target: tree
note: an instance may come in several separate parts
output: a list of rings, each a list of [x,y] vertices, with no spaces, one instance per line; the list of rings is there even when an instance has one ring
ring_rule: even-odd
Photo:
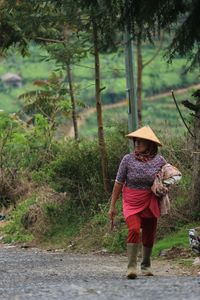
[[[46,44],[46,48],[52,59],[56,60],[56,62],[62,69],[66,71],[67,79],[69,87],[68,93],[69,93],[71,101],[72,115],[73,126],[74,130],[74,134],[75,140],[79,141],[79,138],[77,122],[77,108],[76,110],[77,102],[75,96],[75,90],[72,75],[71,66],[79,61],[86,56],[87,52],[86,48],[84,46],[84,39],[81,39],[81,37],[77,37],[69,28],[66,27],[64,28],[65,40],[63,43],[58,43]],[[49,57],[46,59],[49,60]]]
[[[17,46],[20,52],[24,55],[28,54],[27,48],[30,40],[38,41],[38,43],[46,41],[55,39],[57,41],[61,36],[59,29],[57,25],[58,17],[54,7],[50,1],[44,1],[38,2],[37,0],[27,1],[23,0],[19,1],[11,0],[0,2],[0,30],[2,37],[0,43],[0,47],[2,51],[7,49],[12,46]]]
[[[111,12],[108,8],[109,1],[106,2],[105,0],[95,1],[90,0],[84,1],[79,0],[75,3],[69,0],[67,1],[56,1],[56,6],[64,12],[69,14],[68,10],[70,5],[72,5],[72,7],[76,7],[76,13],[74,18],[71,18],[71,21],[78,35],[84,34],[85,41],[87,41],[89,48],[90,53],[94,54],[95,76],[95,90],[96,106],[97,116],[98,136],[98,140],[101,158],[102,172],[105,193],[109,193],[109,179],[108,172],[107,153],[105,140],[104,133],[102,111],[101,97],[101,93],[104,88],[101,86],[100,65],[100,60],[99,55],[100,51],[106,50],[114,45],[115,33],[116,28],[115,27],[116,22],[115,15],[110,13]],[[68,17],[65,18],[68,20]]]
[[[59,121],[62,115],[69,115],[71,108],[70,102],[66,96],[67,90],[65,86],[65,82],[63,82],[62,78],[62,74],[59,76],[53,73],[49,79],[44,81],[40,80],[36,81],[35,84],[39,89],[31,91],[21,95],[20,98],[24,100],[24,105],[23,110],[26,114],[30,115],[34,124],[34,116],[37,114],[41,114],[47,121],[49,125],[48,127],[47,134],[49,139],[49,143],[51,143],[52,139],[60,121]]]
[[[115,15],[110,13],[114,10],[109,10],[109,6],[112,2],[111,0],[108,6],[108,1],[103,0],[97,1],[88,0],[84,2],[80,0],[79,1],[65,0],[58,1],[52,0],[39,2],[34,0],[27,4],[26,1],[14,2],[10,0],[2,5],[2,16],[5,15],[5,22],[0,24],[0,28],[5,33],[5,37],[0,45],[1,48],[7,48],[12,45],[18,43],[22,53],[25,54],[26,48],[29,40],[34,40],[42,42],[59,42],[63,43],[65,40],[65,36],[63,30],[66,24],[72,26],[77,34],[85,33],[88,45],[92,44],[91,51],[94,55],[95,59],[95,81],[98,134],[99,147],[101,155],[102,169],[103,179],[105,192],[108,192],[108,177],[107,156],[102,118],[101,97],[100,97],[102,89],[100,82],[100,69],[99,54],[100,50],[107,49],[109,44],[111,45],[114,37],[115,27]],[[11,24],[9,30],[11,34],[10,37],[5,25]],[[12,18],[10,17],[9,12],[12,7]],[[31,12],[31,18],[28,18]],[[29,26],[25,26],[27,22]]]
[[[18,1],[14,3],[13,1],[7,1],[2,4],[2,15],[4,18],[0,23],[0,27],[4,33],[3,38],[0,45],[3,50],[8,48],[13,45],[17,45],[23,56],[26,55],[29,41],[33,40],[43,45],[49,52],[52,58],[56,60],[66,72],[69,86],[69,93],[71,100],[73,126],[74,124],[75,139],[78,139],[77,115],[76,110],[76,103],[74,95],[74,87],[72,79],[71,64],[79,61],[85,54],[85,50],[81,45],[80,39],[75,38],[71,33],[74,28],[70,28],[72,21],[76,25],[78,17],[72,1],[66,1],[67,10],[64,14],[55,1],[41,1],[41,3],[33,0],[31,4],[26,1]],[[31,20],[27,21],[27,15],[31,14]],[[10,20],[10,10],[12,13],[12,23]],[[6,30],[8,26],[8,33]]]
[[[96,104],[97,117],[98,131],[98,139],[100,152],[104,187],[105,192],[108,193],[109,191],[109,185],[108,183],[109,179],[108,170],[107,153],[104,134],[101,98],[101,93],[104,88],[105,87],[101,87],[100,66],[100,62],[99,55],[100,51],[105,50],[111,47],[115,44],[116,19],[112,9],[116,6],[111,5],[114,1],[109,1],[101,0],[97,1],[89,0],[84,1],[80,1],[79,4],[82,9],[83,16],[87,16],[86,18],[87,20],[83,26],[87,31],[91,30],[91,34],[90,38],[93,45],[93,50],[95,61],[95,82]]]
[[[76,103],[74,95],[73,81],[72,78],[71,68],[69,64],[68,63],[66,67],[67,69],[67,75],[69,86],[69,91],[71,100],[72,110],[72,116],[74,131],[75,140],[79,140],[78,128],[77,119],[76,107]]]
[[[84,41],[87,42],[91,52],[94,56],[95,72],[95,89],[96,107],[97,115],[98,137],[99,148],[101,157],[102,173],[105,193],[109,193],[109,179],[108,170],[107,153],[105,140],[104,133],[102,111],[101,96],[101,92],[103,89],[101,86],[100,65],[100,61],[99,56],[100,51],[107,49],[111,45],[114,38],[114,34],[115,29],[114,25],[115,23],[107,8],[104,1],[76,1],[76,4],[69,0],[67,1],[57,1],[57,5],[62,12],[66,12],[66,19],[68,22],[68,24],[73,24],[74,31],[79,35],[84,35]],[[76,12],[73,18],[69,19],[69,5],[72,5],[72,7],[76,7]]]
[[[192,179],[193,177],[192,186],[192,202],[193,206],[195,209],[195,211],[199,211],[200,207],[200,199],[199,201],[200,195],[200,90],[198,90],[193,93],[194,98],[196,98],[196,103],[194,104],[188,100],[185,100],[181,102],[189,109],[193,112],[194,122],[193,135],[194,135],[192,139],[193,141],[192,153],[193,161],[193,174]]]

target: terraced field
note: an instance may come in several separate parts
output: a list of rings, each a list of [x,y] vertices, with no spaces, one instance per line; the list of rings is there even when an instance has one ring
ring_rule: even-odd
[[[155,97],[145,98],[143,104],[143,124],[148,124],[154,128],[158,128],[163,131],[170,131],[177,134],[183,134],[186,130],[177,110],[169,91],[168,96],[164,96],[155,95]],[[116,122],[127,122],[127,102],[123,101],[120,106],[115,104],[108,106],[104,105],[103,114],[104,124],[107,130],[112,130],[112,127],[116,125]],[[97,135],[96,114],[95,110],[87,115],[84,121],[82,118],[82,123],[80,127],[80,132],[81,136],[93,136]],[[181,100],[192,97],[191,96],[192,89],[188,89],[186,93],[185,88],[182,95],[178,89],[176,97],[183,115],[185,119],[189,122],[190,118],[189,111],[181,104]]]
[[[44,61],[47,54],[43,49],[35,45],[30,45],[30,56],[23,58],[13,50],[10,50],[6,58],[1,59],[0,70],[0,76],[8,72],[18,73],[22,78],[22,87],[18,88],[13,88],[6,86],[0,81],[0,108],[9,113],[15,112],[23,107],[23,103],[18,98],[19,94],[35,89],[34,80],[43,80],[48,79],[51,73],[59,69],[54,61]],[[168,91],[172,89],[182,88],[199,82],[199,70],[197,69],[192,72],[185,74],[186,60],[177,57],[170,66],[163,60],[163,52],[162,50],[153,62],[144,68],[143,77],[143,93],[144,97],[149,97],[159,93]],[[126,97],[125,65],[123,49],[119,49],[117,53],[102,54],[100,58],[101,66],[101,77],[102,81],[101,85],[105,88],[102,94],[102,99],[104,104],[110,104],[119,102]],[[76,99],[90,107],[95,107],[94,70],[94,57],[88,54],[88,57],[72,67]],[[146,44],[143,48],[143,57],[144,63],[150,59],[154,54],[157,48]],[[65,69],[63,72],[63,80],[66,81]]]

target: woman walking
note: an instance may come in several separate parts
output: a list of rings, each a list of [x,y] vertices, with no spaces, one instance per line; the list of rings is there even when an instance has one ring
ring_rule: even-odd
[[[134,148],[134,152],[124,156],[120,164],[117,174],[112,194],[112,198],[109,213],[111,220],[113,220],[116,214],[116,202],[122,191],[123,205],[123,212],[128,229],[127,247],[128,263],[127,278],[132,279],[137,278],[137,257],[140,246],[140,231],[142,228],[142,255],[141,270],[143,275],[148,276],[152,276],[151,263],[150,259],[155,238],[157,225],[157,220],[160,216],[160,210],[157,196],[152,192],[151,187],[157,174],[166,163],[166,161],[162,156],[158,154],[158,146],[162,146],[161,143],[149,126],[145,126],[127,135],[128,138],[133,140]]]

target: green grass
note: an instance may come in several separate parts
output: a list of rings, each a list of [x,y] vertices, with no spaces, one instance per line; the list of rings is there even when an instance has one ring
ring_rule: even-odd
[[[40,243],[45,246],[49,245],[52,248],[65,248],[72,243],[70,242],[73,241],[75,237],[79,234],[80,230],[85,223],[87,219],[83,214],[75,212],[75,211],[69,209],[63,209],[63,212],[53,221],[51,223],[45,235],[42,239],[40,237]]]
[[[124,222],[120,223],[120,218],[118,218],[118,224],[116,229],[113,233],[108,230],[108,220],[106,221],[105,217],[108,217],[102,213],[95,216],[92,221],[93,223],[103,227],[104,225],[106,229],[104,233],[98,237],[98,241],[96,241],[97,245],[105,247],[108,251],[118,253],[124,252],[126,250],[127,228]],[[174,247],[180,247],[189,249],[188,229],[199,226],[193,222],[188,224],[181,227],[183,228],[176,229],[178,230],[172,234],[168,235],[164,238],[155,243],[153,250],[153,256],[158,256],[162,250],[170,249]],[[120,204],[118,206],[118,210],[122,208]]]
[[[79,221],[79,216],[77,215],[76,219],[76,223],[68,223],[68,229],[67,227],[63,227],[63,231],[66,228],[66,234],[69,238],[66,239],[66,244],[69,243],[69,239],[74,242],[74,249],[78,251],[85,252],[97,250],[100,250],[105,247],[108,251],[118,253],[124,252],[127,243],[125,243],[127,231],[125,223],[121,215],[121,200],[117,204],[118,215],[115,221],[116,226],[114,230],[115,231],[111,231],[110,222],[108,215],[108,204],[103,204],[99,205],[99,210],[94,212],[93,216],[91,215],[91,211],[81,224]],[[71,236],[68,235],[70,228],[74,228],[73,227],[79,230],[75,232],[73,231]]]
[[[36,200],[36,199],[33,195],[32,197],[23,202],[18,204],[17,209],[13,210],[9,217],[9,222],[5,226],[0,228],[0,230],[4,236],[3,241],[6,243],[16,243],[29,242],[33,240],[33,235],[24,228],[21,221],[23,216],[26,212],[30,205],[34,204]]]
[[[121,200],[117,204],[117,209],[118,213],[115,222],[114,232],[110,230],[110,222],[107,215],[108,211],[108,204],[101,207],[99,212],[94,215],[83,227],[81,231],[75,239],[75,249],[88,251],[100,249],[104,248],[111,252],[118,253],[122,253],[126,251],[127,227],[123,218],[121,214]],[[189,223],[186,225],[177,225],[177,230],[171,234],[166,235],[164,238],[156,242],[153,249],[153,256],[159,256],[161,251],[164,250],[170,249],[174,247],[180,247],[184,248],[189,249],[188,229],[199,226],[194,223]]]
[[[189,244],[188,231],[189,229],[197,227],[200,224],[190,223],[189,224],[182,226],[183,227],[176,232],[172,234],[168,235],[164,238],[158,241],[155,245],[153,251],[153,255],[155,256],[159,256],[160,252],[163,250],[170,249],[173,247],[178,247],[189,248]]]

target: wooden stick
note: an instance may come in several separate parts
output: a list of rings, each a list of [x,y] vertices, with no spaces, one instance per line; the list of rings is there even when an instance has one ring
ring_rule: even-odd
[[[173,99],[175,103],[176,107],[183,122],[188,131],[193,138],[194,136],[192,132],[191,132],[188,126],[185,121],[181,112],[177,103],[174,93],[173,89],[171,92],[172,94]]]

